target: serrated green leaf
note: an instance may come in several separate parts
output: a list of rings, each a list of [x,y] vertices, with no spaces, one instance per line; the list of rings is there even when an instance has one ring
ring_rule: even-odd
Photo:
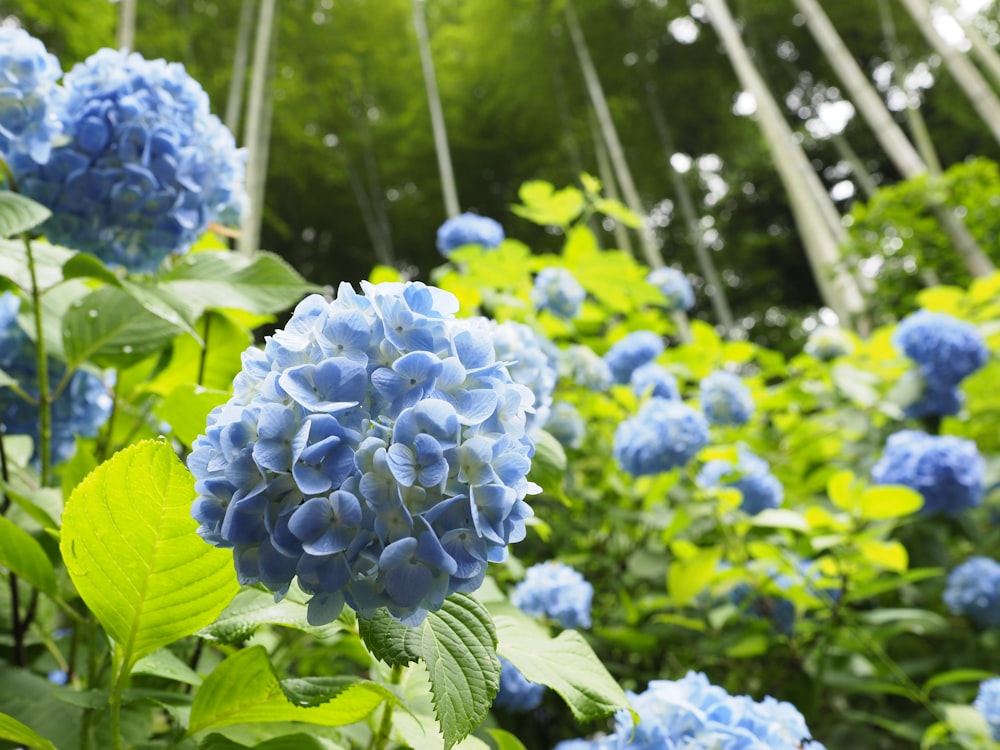
[[[40,735],[31,728],[4,713],[0,713],[0,739],[13,741],[30,748],[35,748],[39,750],[57,750],[51,742]]]
[[[358,679],[321,705],[306,707],[296,705],[289,701],[261,645],[238,651],[216,667],[206,679],[197,693],[191,711],[188,734],[193,735],[210,729],[239,724],[284,721],[297,721],[326,726],[343,726],[363,719],[381,703],[394,700],[390,691],[375,683]]]
[[[578,721],[585,722],[609,716],[621,709],[631,709],[628,699],[621,687],[610,674],[581,635],[575,630],[565,630],[554,639],[534,621],[511,606],[490,609],[504,614],[496,614],[494,619],[499,639],[498,653],[512,663],[528,680],[550,687],[563,698]]]
[[[924,505],[923,497],[911,488],[899,485],[880,485],[866,488],[859,499],[861,518],[865,520],[884,520],[908,515],[917,511]]]
[[[135,660],[210,623],[232,599],[238,589],[229,552],[209,546],[196,535],[197,522],[190,516],[190,506],[194,497],[193,478],[165,441],[144,441],[120,451],[85,478],[71,495],[64,513],[60,547],[68,571],[79,593],[106,631],[120,645],[122,666],[126,673]]]
[[[10,237],[20,234],[41,224],[51,216],[51,210],[23,195],[6,190],[0,192],[0,237]]]
[[[143,674],[156,676],[195,686],[200,685],[202,680],[189,666],[171,651],[165,648],[161,648],[137,660],[132,670],[134,674]]]
[[[319,636],[328,635],[343,627],[336,621],[325,626],[313,626],[308,623],[306,607],[303,603],[294,600],[289,596],[279,602],[274,602],[274,594],[254,588],[242,589],[216,619],[199,633],[208,638],[228,643],[235,643],[249,638],[257,627],[265,624],[289,627]]]
[[[194,307],[196,317],[207,308],[235,308],[261,314],[277,313],[292,306],[308,293],[321,291],[320,287],[308,283],[286,262],[278,256],[261,251],[251,257],[229,252],[207,251],[184,256],[161,280],[161,285],[172,293],[190,302]]]
[[[372,655],[391,666],[405,667],[420,659],[418,637],[421,626],[414,628],[407,627],[391,616],[384,608],[379,608],[371,618],[358,617],[359,634]]]
[[[40,544],[35,538],[6,518],[0,515],[0,566],[5,567],[42,592],[52,595],[56,593],[56,579],[53,566]]]

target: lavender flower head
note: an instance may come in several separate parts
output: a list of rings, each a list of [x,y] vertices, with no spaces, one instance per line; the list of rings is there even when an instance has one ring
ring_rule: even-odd
[[[526,410],[532,403],[532,393],[512,380],[505,365],[497,361],[485,320],[453,318],[459,304],[451,294],[419,283],[362,284],[362,295],[343,283],[334,302],[313,294],[298,305],[286,327],[267,338],[264,349],[247,349],[232,398],[209,414],[206,434],[197,438],[188,461],[198,492],[191,511],[206,542],[232,550],[240,583],[262,583],[281,598],[294,580],[309,594],[308,617],[315,624],[330,622],[346,604],[366,617],[382,606],[406,624],[418,624],[450,594],[478,589],[489,563],[505,560],[507,545],[525,537],[525,519],[533,513],[524,498],[539,489],[526,479],[534,447],[525,430]]]
[[[693,290],[687,276],[680,270],[669,267],[662,267],[652,270],[647,276],[647,282],[657,288],[665,296],[667,309],[689,311],[694,305],[695,299]]]
[[[725,371],[716,371],[704,378],[700,384],[700,398],[702,408],[709,422],[714,425],[742,425],[748,422],[755,409],[753,398],[750,390],[738,375]]]
[[[560,267],[549,267],[543,269],[537,274],[532,292],[532,300],[536,311],[547,310],[556,317],[567,320],[573,319],[579,315],[587,293],[570,271]]]
[[[643,405],[635,417],[625,420],[618,425],[614,436],[613,453],[622,470],[634,476],[653,475],[684,465],[709,442],[709,426],[703,415],[684,403],[654,397]]]
[[[891,435],[888,439],[882,456],[872,469],[872,480],[878,484],[900,484],[915,490],[923,496],[924,504],[920,512],[925,515],[938,513],[955,514],[982,504],[985,462],[973,441],[951,436],[935,436],[914,430],[904,430]]]
[[[52,209],[53,215],[43,227],[50,240],[93,253],[105,261],[135,271],[153,271],[168,254],[185,252],[211,223],[245,203],[243,183],[245,154],[219,119],[210,114],[208,96],[181,64],[145,59],[137,53],[102,49],[64,75],[65,105],[59,110],[67,142],[54,148],[48,161],[16,172],[23,193]]]
[[[615,383],[624,384],[628,383],[633,372],[639,367],[652,361],[664,351],[665,347],[662,338],[657,334],[651,331],[635,331],[614,343],[603,357],[610,369]]]
[[[698,485],[705,488],[722,486],[739,490],[742,496],[741,510],[753,516],[766,509],[778,508],[783,502],[783,487],[780,482],[771,472],[768,462],[752,453],[744,446],[740,446],[738,452],[738,461],[735,466],[729,461],[718,459],[709,461],[703,466],[696,479]]]
[[[534,394],[534,409],[529,411],[527,417],[527,428],[529,432],[544,428],[550,417],[554,391],[556,385],[558,352],[554,344],[528,325],[511,321],[493,324],[492,335],[497,361],[506,363],[510,376],[514,382],[525,387]]]
[[[478,245],[486,249],[495,249],[504,241],[505,237],[503,229],[499,223],[492,219],[469,213],[463,213],[444,222],[437,231],[437,248],[441,255],[448,258],[455,249],[468,245]]]
[[[992,559],[981,556],[972,556],[949,573],[945,590],[942,597],[950,612],[956,615],[965,615],[980,628],[991,628],[1000,627],[1000,563]]]
[[[63,132],[59,112],[62,103],[62,92],[56,83],[63,73],[56,57],[48,52],[42,42],[21,29],[0,26],[0,153],[15,172],[46,163],[49,158],[54,140]]]
[[[511,601],[525,613],[537,617],[545,617],[555,620],[564,628],[589,628],[591,624],[591,606],[594,588],[578,571],[558,561],[551,561],[531,566],[526,572],[525,577],[515,588]]]
[[[992,678],[982,682],[979,687],[979,691],[973,703],[974,708],[983,716],[989,728],[993,740],[1000,741],[1000,678]]]
[[[558,366],[560,375],[589,390],[597,392],[606,391],[611,385],[613,381],[613,375],[607,362],[585,345],[572,345],[560,351]]]

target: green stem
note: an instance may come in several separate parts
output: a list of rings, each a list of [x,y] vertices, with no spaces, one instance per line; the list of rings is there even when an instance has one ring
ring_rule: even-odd
[[[197,377],[197,385],[203,385],[208,354],[209,336],[211,328],[212,314],[212,310],[206,310],[204,316],[204,321],[203,346],[200,355]]]
[[[123,750],[121,731],[121,705],[123,693],[130,669],[128,664],[122,663],[120,669],[116,670],[117,674],[109,700],[109,721],[112,746],[113,750]]]
[[[369,747],[370,750],[384,750],[388,745],[392,724],[393,704],[387,702],[384,708],[380,723],[377,732],[373,737]],[[389,680],[390,684],[396,685],[400,683],[403,670],[401,666],[395,665],[392,670]]]
[[[48,364],[44,336],[41,306],[41,297],[37,277],[34,256],[30,239],[26,233],[23,237],[26,250],[31,284],[30,294],[32,300],[36,339],[36,361],[39,395],[40,437],[39,452],[41,467],[41,486],[48,486],[51,481],[51,442],[52,438],[51,413],[52,398],[49,389]]]

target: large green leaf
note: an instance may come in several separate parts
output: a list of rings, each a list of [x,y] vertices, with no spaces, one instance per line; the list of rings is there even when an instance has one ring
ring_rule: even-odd
[[[309,625],[307,618],[307,609],[304,603],[295,600],[294,588],[287,598],[275,603],[274,594],[255,588],[248,588],[240,591],[232,601],[215,620],[202,631],[202,636],[227,643],[238,643],[249,638],[258,627],[265,624],[283,626],[305,631],[318,636],[329,635],[342,627],[338,621],[322,626]]]
[[[56,591],[56,578],[52,563],[46,555],[41,545],[35,538],[6,518],[0,515],[0,566],[5,567],[42,592],[53,595]]]
[[[137,659],[212,622],[238,591],[229,552],[206,545],[196,534],[197,524],[189,514],[194,494],[192,477],[165,441],[144,441],[122,450],[92,472],[76,487],[64,510],[60,547],[69,573],[82,598],[111,637],[120,645],[122,664],[126,672]]]
[[[581,635],[576,630],[565,630],[554,639],[536,622],[509,605],[491,605],[491,611],[497,612],[494,619],[499,640],[498,653],[512,663],[530,681],[550,687],[562,697],[578,720],[584,722],[606,717],[621,709],[630,709],[629,701],[622,688],[610,674]]]
[[[0,191],[0,236],[5,238],[20,234],[39,225],[51,216],[51,211],[44,206],[22,195],[8,191]]]
[[[0,713],[0,739],[13,741],[30,748],[36,748],[40,750],[55,750],[55,746],[28,726],[5,714]]]
[[[161,285],[193,306],[199,315],[206,308],[235,308],[261,314],[274,313],[287,309],[309,292],[320,291],[319,287],[309,284],[287,263],[278,256],[261,251],[251,258],[231,252],[206,251],[191,254],[177,262],[173,269],[163,277]]]
[[[198,690],[191,711],[188,733],[192,735],[211,729],[245,723],[296,721],[326,726],[342,726],[361,720],[383,702],[395,700],[390,691],[376,683],[351,677],[288,681],[287,689],[278,679],[263,647],[255,646],[238,651],[215,668]]]
[[[489,614],[482,604],[468,596],[458,594],[446,599],[441,609],[430,613],[420,626],[410,628],[393,619],[383,609],[372,619],[359,619],[359,629],[362,637],[375,656],[392,665],[404,665],[421,660],[429,672],[435,711],[447,748],[452,747],[475,729],[485,717],[499,688],[500,665],[496,655],[496,632]]]
[[[74,255],[74,251],[38,241],[32,241],[31,246],[35,263],[36,279],[39,289],[44,290],[60,282],[63,278],[62,267]],[[0,276],[7,277],[23,289],[28,290],[31,286],[31,279],[25,243],[19,240],[0,240]]]

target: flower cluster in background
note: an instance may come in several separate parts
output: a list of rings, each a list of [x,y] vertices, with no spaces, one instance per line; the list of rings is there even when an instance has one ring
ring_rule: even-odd
[[[659,335],[650,331],[634,331],[613,344],[603,357],[610,370],[615,383],[624,384],[628,383],[634,371],[639,367],[656,359],[666,349],[663,340]]]
[[[648,395],[669,400],[680,400],[681,396],[677,378],[663,367],[655,362],[649,362],[635,369],[632,373],[629,382],[634,392],[640,397]]]
[[[0,27],[0,152],[15,171],[48,162],[54,140],[62,133],[62,124],[58,116],[62,93],[57,84],[62,72],[58,59],[47,51],[42,43],[21,29]]]
[[[962,380],[983,366],[989,357],[989,352],[982,335],[974,325],[946,314],[919,310],[900,321],[893,336],[894,343],[899,350],[917,364],[923,383],[923,391],[920,397],[906,409],[908,416],[917,417],[932,415],[944,416],[957,413],[961,406],[962,400],[958,388]]]
[[[493,324],[492,335],[497,361],[507,363],[507,368],[513,381],[527,388],[534,396],[533,412],[529,410],[527,425],[528,432],[544,428],[550,417],[554,391],[558,377],[557,368],[558,352],[551,342],[528,325],[511,321]]]
[[[849,355],[854,351],[855,345],[849,333],[840,327],[821,325],[815,328],[809,336],[804,347],[806,353],[820,360],[828,361],[840,356]]]
[[[489,325],[480,319],[454,319],[458,304],[452,294],[418,283],[363,284],[363,295],[343,283],[333,303],[314,295],[300,302],[286,327],[267,339],[264,349],[247,349],[231,400],[210,413],[206,434],[196,440],[188,464],[197,481],[193,512],[205,541],[233,549],[238,578],[245,584],[261,582],[281,597],[295,578],[309,595],[309,619],[317,624],[332,621],[345,604],[368,616],[381,606],[406,624],[416,624],[454,592],[472,592],[482,583],[488,562],[503,561],[508,544],[522,539],[531,510],[524,497],[537,489],[526,478],[534,448],[524,426],[533,395],[513,380],[495,353]]]
[[[444,222],[437,231],[436,246],[439,252],[446,258],[450,256],[454,250],[469,245],[478,245],[487,249],[495,249],[504,241],[505,235],[502,226],[494,220],[471,213],[463,213]]]
[[[537,274],[532,292],[532,300],[536,311],[547,310],[556,317],[569,320],[579,315],[587,293],[570,271],[560,267],[549,267],[542,270]]]
[[[72,374],[65,387],[52,404],[52,427],[51,456],[53,464],[67,459],[73,454],[77,435],[93,438],[109,418],[112,407],[112,400],[102,379],[91,373],[79,370]],[[17,321],[20,299],[10,292],[4,292],[0,297],[0,370],[15,379],[28,396],[37,399],[39,395],[35,344],[20,327]],[[19,434],[31,436],[35,444],[33,459],[39,460],[39,410],[37,404],[28,402],[8,387],[0,387],[0,417],[5,435]],[[48,363],[50,388],[65,376],[65,366],[50,357]]]
[[[726,748],[730,750],[822,750],[822,744],[811,740],[811,734],[802,715],[793,705],[768,696],[759,702],[746,695],[732,696],[719,686],[712,685],[703,673],[689,672],[680,680],[653,680],[644,692],[630,695],[633,707],[641,719],[635,724],[629,712],[618,712],[614,733],[594,740],[571,740],[557,744],[556,750],[663,750],[667,748]]]
[[[708,421],[714,425],[742,425],[747,423],[754,412],[755,406],[750,390],[737,374],[721,370],[711,373],[700,382],[700,396],[701,406]]]
[[[665,296],[667,309],[689,311],[694,305],[695,299],[693,290],[687,277],[682,271],[669,267],[662,267],[651,270],[647,277],[647,282],[656,287]]]
[[[499,707],[513,713],[521,713],[532,711],[540,706],[547,690],[545,686],[527,680],[519,670],[506,659],[500,656],[501,670],[499,689],[493,703],[494,707]]]
[[[707,445],[709,438],[709,424],[700,412],[681,402],[654,397],[644,403],[635,416],[620,422],[614,434],[613,454],[620,467],[628,473],[637,476],[657,474],[687,464],[697,452]]]
[[[550,561],[531,566],[526,572],[525,577],[516,587],[512,595],[512,602],[525,613],[536,617],[554,620],[564,628],[589,628],[591,624],[591,607],[593,595],[593,587],[578,571],[558,561]]]
[[[903,430],[889,436],[882,456],[872,469],[872,479],[878,484],[895,484],[907,486],[921,494],[925,501],[920,513],[929,514],[940,513],[955,514],[981,504],[984,492],[985,462],[973,441],[952,436],[937,436],[914,430]]]
[[[568,448],[579,448],[582,444],[586,429],[586,422],[575,406],[567,401],[556,401],[553,405],[549,419],[545,426],[546,430],[564,446]]]
[[[986,721],[993,740],[1000,741],[1000,678],[992,678],[980,683],[978,694],[973,703],[974,707]]]
[[[754,515],[766,509],[780,507],[784,498],[784,490],[780,482],[771,472],[768,462],[750,452],[745,446],[741,445],[738,450],[738,460],[735,466],[729,461],[718,459],[707,461],[699,473],[696,480],[702,488],[721,487],[733,488],[739,490],[742,496],[740,508],[746,513]]]
[[[613,381],[613,375],[610,367],[606,361],[595,353],[592,349],[584,345],[575,344],[559,351],[558,368],[560,375],[589,390],[601,392],[609,388]]]
[[[984,556],[972,556],[949,573],[942,597],[949,610],[956,615],[965,615],[980,628],[991,628],[1000,627],[1000,563]]]

